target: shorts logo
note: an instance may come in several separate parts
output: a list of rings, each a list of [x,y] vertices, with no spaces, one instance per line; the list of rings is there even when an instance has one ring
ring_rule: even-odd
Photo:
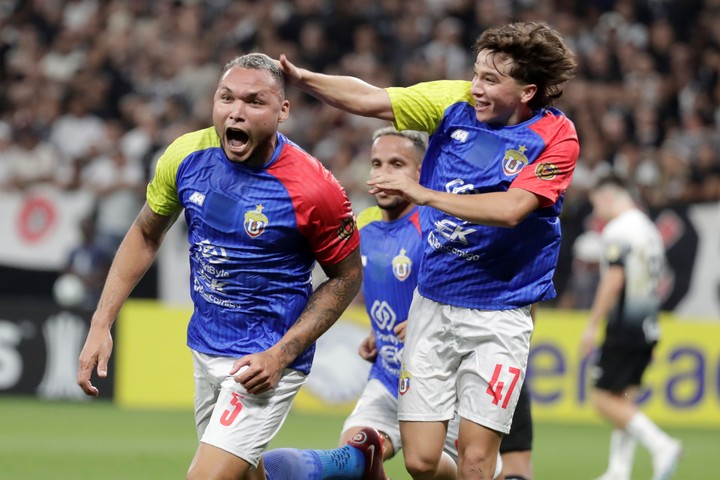
[[[355,230],[356,225],[354,216],[350,216],[343,219],[341,224],[338,230],[338,237],[344,240],[350,238]]]
[[[409,276],[411,272],[412,266],[412,262],[410,258],[406,256],[406,251],[403,247],[399,254],[393,258],[392,263],[392,268],[394,276],[400,281],[406,280]]]
[[[247,211],[244,215],[244,228],[246,232],[251,238],[255,238],[259,236],[263,233],[269,222],[268,217],[261,212],[265,208],[260,204],[258,204],[255,210]]]
[[[551,180],[561,173],[558,167],[551,163],[541,163],[536,166],[535,171],[536,177],[542,180]]]
[[[409,391],[410,387],[411,374],[406,370],[403,365],[400,376],[399,381],[399,395],[403,395]]]
[[[518,174],[528,163],[528,159],[524,153],[528,148],[521,144],[518,149],[510,149],[506,150],[502,163],[504,173],[508,176],[512,176]]]

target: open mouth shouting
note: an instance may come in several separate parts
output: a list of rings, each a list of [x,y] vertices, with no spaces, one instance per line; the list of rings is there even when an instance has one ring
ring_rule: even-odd
[[[248,152],[249,137],[248,133],[240,129],[230,127],[226,129],[225,134],[226,142],[225,142],[228,156],[238,157],[241,158],[246,156]]]

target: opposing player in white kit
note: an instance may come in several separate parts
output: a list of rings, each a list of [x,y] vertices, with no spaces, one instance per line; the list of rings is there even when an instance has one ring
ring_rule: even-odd
[[[635,402],[642,376],[651,360],[652,354],[659,338],[658,317],[660,306],[658,286],[665,262],[663,241],[653,222],[638,207],[625,183],[617,177],[608,177],[599,181],[590,194],[594,215],[607,223],[602,232],[604,254],[601,265],[601,278],[591,310],[589,323],[583,335],[581,345],[583,355],[587,356],[593,351],[600,325],[606,320],[606,333],[595,373],[594,405],[599,414],[615,427],[611,437],[609,467],[600,480],[627,480],[631,478],[633,458],[636,442],[642,443],[652,454],[654,471],[653,480],[667,480],[673,473],[682,449],[680,442],[668,436],[637,408]]]

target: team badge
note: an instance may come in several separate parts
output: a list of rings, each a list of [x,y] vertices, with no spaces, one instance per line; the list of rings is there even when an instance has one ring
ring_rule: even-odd
[[[528,148],[521,144],[518,149],[510,149],[506,150],[503,160],[503,171],[508,176],[517,175],[528,163],[528,159],[524,153]]]
[[[399,254],[393,258],[392,263],[392,268],[394,276],[400,281],[406,280],[410,275],[412,266],[412,262],[410,258],[406,256],[406,251],[403,247]]]
[[[535,171],[536,177],[542,180],[551,180],[560,174],[560,169],[555,165],[551,163],[541,163],[536,166]]]
[[[356,225],[354,216],[350,216],[343,219],[341,224],[338,230],[338,237],[344,240],[351,237],[355,229],[355,225]]]
[[[411,374],[405,369],[403,364],[399,380],[399,392],[401,396],[408,392],[410,388],[410,384]]]
[[[255,210],[247,211],[244,215],[244,228],[247,234],[252,238],[260,236],[264,231],[268,224],[268,218],[261,211],[265,208],[260,204],[258,204]]]

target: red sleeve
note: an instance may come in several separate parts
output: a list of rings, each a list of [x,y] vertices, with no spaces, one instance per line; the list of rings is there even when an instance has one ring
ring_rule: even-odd
[[[520,188],[534,193],[542,198],[541,207],[548,207],[554,204],[568,187],[571,181],[579,153],[579,144],[575,127],[566,117],[550,113],[545,117],[529,128],[533,130],[545,140],[546,148],[536,160],[521,171],[512,183],[509,188]]]
[[[359,235],[349,199],[341,185],[319,161],[304,153],[291,160],[294,168],[279,168],[272,172],[287,188],[294,204],[298,228],[307,241],[319,264],[330,265],[339,263],[359,246]]]

